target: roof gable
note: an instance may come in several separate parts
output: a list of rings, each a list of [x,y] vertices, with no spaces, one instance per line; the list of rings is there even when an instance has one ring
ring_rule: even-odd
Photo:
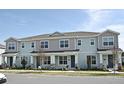
[[[53,33],[48,36],[64,36],[64,34],[57,31]]]
[[[100,34],[109,33],[113,33],[119,35],[120,35],[120,33],[109,29],[106,30]]]
[[[17,41],[17,39],[12,37],[11,37],[6,40],[5,41],[5,42],[10,41]]]

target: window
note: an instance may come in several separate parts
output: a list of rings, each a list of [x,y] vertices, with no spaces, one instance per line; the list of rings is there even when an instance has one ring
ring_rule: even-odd
[[[91,45],[95,45],[95,40],[93,39],[90,40]]]
[[[78,46],[81,46],[81,40],[78,40]]]
[[[67,64],[67,56],[59,56],[59,64]]]
[[[15,48],[15,43],[11,42],[9,42],[8,47],[9,50],[14,50]]]
[[[22,43],[22,48],[24,48],[24,43]]]
[[[96,56],[92,56],[92,64],[96,64]]]
[[[45,57],[44,62],[44,64],[50,64],[51,62],[50,56],[46,56],[48,57]]]
[[[48,41],[42,41],[41,44],[41,48],[48,48]]]
[[[88,65],[89,64],[96,64],[96,56],[87,56]]]
[[[34,42],[32,42],[31,47],[34,48]]]
[[[68,42],[68,40],[61,40],[60,43],[60,48],[65,48],[69,47]]]
[[[112,41],[114,41],[113,37],[103,37],[103,45],[106,46],[113,46],[114,42]]]

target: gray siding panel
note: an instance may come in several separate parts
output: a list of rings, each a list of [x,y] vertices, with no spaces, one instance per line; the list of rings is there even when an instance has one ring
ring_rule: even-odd
[[[109,32],[105,32],[107,33],[104,33],[99,36],[98,37],[98,48],[101,49],[106,49],[113,48],[113,46],[105,47],[103,46],[102,41],[102,37],[107,36],[113,36],[114,38],[114,45],[117,49],[118,47],[118,35],[114,33]]]
[[[60,40],[65,40],[63,39],[52,39],[50,40],[45,40],[37,41],[37,50],[40,49],[40,42],[43,41],[48,41],[49,43],[49,48],[47,49],[42,49],[45,51],[54,51],[59,50],[57,51],[62,50],[71,50],[75,49],[74,43],[74,39],[66,39],[69,40],[69,47],[67,48],[60,48],[59,43]]]

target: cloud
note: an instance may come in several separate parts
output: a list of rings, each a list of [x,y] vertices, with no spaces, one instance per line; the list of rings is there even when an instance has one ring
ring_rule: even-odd
[[[77,28],[77,29],[82,30],[92,31],[97,29],[100,28],[101,23],[105,22],[109,17],[110,19],[110,16],[111,10],[97,9],[92,9],[90,10],[86,10],[85,13],[86,13],[88,17],[83,24],[82,24],[78,27]]]
[[[10,20],[12,21],[10,22],[15,22],[17,26],[18,25],[27,25],[29,21],[30,20],[26,20],[28,19],[26,18],[13,13],[9,12],[5,12],[2,14],[1,15]]]

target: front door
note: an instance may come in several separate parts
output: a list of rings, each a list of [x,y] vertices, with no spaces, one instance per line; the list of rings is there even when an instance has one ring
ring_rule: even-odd
[[[37,56],[36,58],[37,60],[36,65],[37,69],[40,65],[40,57]]]
[[[13,57],[10,57],[10,67],[12,67],[13,63]]]
[[[71,68],[74,68],[75,66],[75,56],[73,54],[71,57]]]
[[[108,55],[108,68],[113,68],[113,55]]]
[[[87,56],[87,68],[90,69],[91,69],[91,56]]]

